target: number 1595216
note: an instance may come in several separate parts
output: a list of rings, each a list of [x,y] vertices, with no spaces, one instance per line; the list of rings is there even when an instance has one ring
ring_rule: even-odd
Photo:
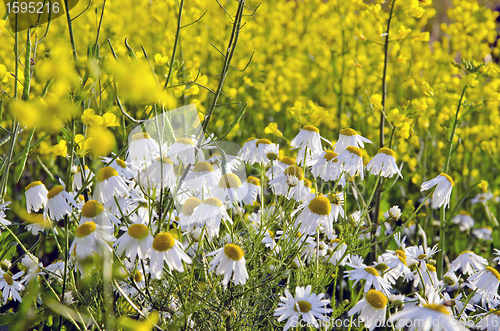
[[[52,11],[50,6],[50,2],[11,2],[6,4],[7,12],[11,13],[40,13],[38,14],[48,13],[51,11],[54,13],[58,13],[60,9],[58,2],[54,1],[52,4]]]

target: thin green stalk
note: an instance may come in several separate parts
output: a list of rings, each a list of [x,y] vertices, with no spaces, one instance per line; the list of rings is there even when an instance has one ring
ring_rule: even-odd
[[[177,28],[171,57],[170,62],[169,70],[167,76],[164,86],[165,90],[167,88],[170,81],[172,72],[173,70],[173,66],[177,48],[179,41],[181,26],[181,22],[184,3],[184,0],[181,0],[179,7],[179,11],[177,24]]]
[[[437,261],[437,275],[440,279],[443,272],[444,258],[444,254],[446,231],[445,210],[446,206],[442,205],[440,211],[440,234],[439,246],[440,250],[438,254]],[[446,174],[449,170],[449,165],[451,157],[452,149],[453,145],[453,141],[458,123],[458,116],[466,90],[468,86],[466,85],[462,90],[461,96],[459,100],[455,116],[455,120],[450,134],[448,148],[445,161],[442,170]]]
[[[72,22],[71,17],[69,11],[70,10],[69,6],[69,2],[68,0],[64,0],[64,4],[65,8],[66,16],[68,27],[70,37],[70,41],[72,46],[73,57],[74,57],[76,63],[78,63],[78,59],[77,55],[76,48],[73,31]]]

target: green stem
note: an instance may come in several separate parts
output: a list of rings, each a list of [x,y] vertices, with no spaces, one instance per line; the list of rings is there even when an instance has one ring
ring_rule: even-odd
[[[64,4],[66,13],[66,16],[68,27],[70,37],[70,41],[72,46],[73,57],[74,57],[76,63],[78,63],[76,48],[73,31],[72,22],[71,17],[69,11],[70,10],[69,6],[69,2],[68,0],[64,0]]]
[[[182,12],[183,12],[184,0],[181,0],[179,7],[179,12],[178,16],[177,27],[174,44],[173,47],[172,56],[171,56],[169,69],[164,87],[165,88],[167,88],[170,81],[172,72],[173,70],[173,66],[177,48],[178,43],[180,35],[181,26]]]

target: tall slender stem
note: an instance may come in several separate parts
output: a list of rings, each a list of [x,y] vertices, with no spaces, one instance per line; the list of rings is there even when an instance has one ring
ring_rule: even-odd
[[[76,49],[73,31],[72,22],[71,17],[69,11],[70,10],[69,6],[69,2],[68,0],[64,0],[64,4],[65,8],[67,21],[70,38],[70,40],[72,47],[73,56],[74,58],[76,63],[78,63],[78,59]]]
[[[446,232],[445,215],[445,204],[440,209],[440,229],[439,236],[440,234],[439,246],[440,250],[438,254],[437,263],[437,272],[438,278],[441,278],[443,270],[444,260],[444,253]],[[455,116],[455,120],[450,134],[448,147],[445,161],[442,170],[446,174],[449,170],[449,164],[450,162],[453,144],[453,141],[458,123],[458,116],[462,103],[466,90],[468,86],[466,85],[463,89],[458,104]]]
[[[179,41],[181,26],[181,22],[184,3],[184,0],[181,0],[179,7],[179,11],[177,24],[177,28],[173,47],[172,54],[170,61],[170,64],[169,69],[164,87],[167,88],[171,78],[171,73],[172,75],[174,61],[177,49],[177,44],[178,46]]]

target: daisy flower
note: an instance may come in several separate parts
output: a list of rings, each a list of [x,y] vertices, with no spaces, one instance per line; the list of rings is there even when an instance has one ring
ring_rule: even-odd
[[[272,189],[274,194],[280,196],[287,196],[290,187],[294,187],[298,185],[303,185],[304,176],[303,169],[295,165],[291,165],[286,168],[282,174],[277,176],[272,180],[269,183]]]
[[[179,217],[179,224],[182,230],[185,231],[189,230],[191,227],[195,225],[194,223],[190,221],[190,217],[191,217],[196,207],[200,205],[202,202],[201,200],[195,197],[189,197],[184,203],[181,210],[182,210],[178,217]]]
[[[396,155],[394,151],[388,148],[380,148],[378,152],[368,163],[365,168],[368,171],[373,175],[379,175],[383,177],[387,177],[391,178],[394,174],[398,174],[402,179],[403,177],[396,163]]]
[[[243,161],[248,164],[253,164],[257,162],[256,155],[257,146],[256,145],[258,138],[250,138],[246,140],[238,154]]]
[[[452,262],[449,269],[452,273],[460,269],[462,273],[470,274],[469,275],[481,270],[485,269],[488,264],[488,260],[483,257],[478,255],[471,251],[464,251],[454,260]]]
[[[340,153],[337,157],[338,162],[343,165],[344,171],[352,177],[356,175],[360,175],[361,179],[364,180],[364,173],[362,153],[360,149],[352,146],[348,146],[345,150]]]
[[[407,261],[409,266],[410,266],[417,263],[421,263],[425,264],[426,260],[428,259],[439,251],[438,246],[436,243],[432,248],[426,247],[428,248],[425,248],[421,245],[417,247],[418,246],[413,246],[405,248],[404,250],[407,257]]]
[[[343,171],[342,164],[338,162],[337,158],[338,154],[332,151],[324,151],[318,155],[313,158],[312,162],[311,172],[314,177],[319,177],[326,181],[335,181],[342,177],[342,179],[339,183],[339,185],[344,186],[345,184],[345,178],[343,175]]]
[[[329,239],[334,239],[333,224],[335,218],[332,212],[332,205],[326,196],[317,196],[308,203],[301,206],[303,209],[300,215],[296,218],[294,226],[299,228],[300,233],[306,233],[310,235],[314,235],[321,223],[325,226],[325,231]],[[300,206],[299,209],[293,212],[291,215],[292,216],[302,208]]]
[[[72,191],[76,191],[80,190],[83,186],[83,184],[89,181],[90,181],[90,179],[94,177],[94,175],[86,165],[83,172],[82,171],[82,167],[77,167],[76,173],[73,176]]]
[[[206,256],[211,256],[215,255],[215,257],[210,263],[210,267],[209,272],[212,272],[217,266],[216,274],[219,275],[224,274],[223,284],[227,285],[233,274],[232,280],[236,285],[241,284],[245,284],[249,277],[245,264],[244,251],[238,246],[229,242],[222,248],[208,254]]]
[[[65,215],[69,215],[72,211],[72,207],[69,205],[71,204],[76,207],[77,204],[73,197],[66,191],[65,191],[63,186],[59,185],[52,188],[47,194],[47,204],[43,214],[44,218],[50,217],[50,219],[57,221],[63,219]]]
[[[197,147],[192,139],[186,138],[178,138],[175,143],[170,146],[167,153],[167,157],[170,157],[175,160],[181,160],[185,164],[194,164],[196,161],[196,153]],[[198,153],[199,157],[203,155],[203,153]]]
[[[370,331],[377,327],[381,326],[385,323],[388,299],[382,292],[373,289],[368,291],[363,299],[361,300],[352,308],[348,312],[349,316],[359,313],[359,318],[363,320],[365,327],[369,329]]]
[[[19,293],[24,289],[24,285],[21,284],[21,282],[17,281],[23,274],[25,272],[21,271],[12,276],[7,273],[0,273],[0,289],[2,292],[5,305],[10,297],[15,301],[22,301],[21,297]]]
[[[381,277],[379,273],[375,268],[366,266],[364,263],[360,263],[359,265],[351,263],[346,264],[354,269],[352,270],[345,271],[345,276],[343,277],[347,277],[351,280],[355,280],[353,286],[357,284],[361,280],[365,280],[364,291],[365,293],[369,291],[372,286],[378,291],[382,291],[385,295],[389,295],[389,290],[391,286],[388,281]]]
[[[203,161],[199,161],[186,176],[182,184],[188,189],[193,190],[197,192],[202,192],[203,189],[206,193],[218,185],[221,175],[219,170],[215,171],[211,164],[208,162]]]
[[[268,229],[265,232],[264,238],[262,239],[262,243],[264,243],[266,247],[270,248],[273,252],[279,253],[281,249],[281,247],[277,245],[276,241],[275,240],[275,236],[274,232]],[[277,239],[279,239],[279,235],[283,233],[282,231],[278,231],[277,233],[278,237]]]
[[[224,202],[228,201],[231,205],[241,202],[245,197],[247,193],[246,187],[242,185],[240,178],[236,174],[232,173],[227,173],[220,178],[218,185],[213,192],[213,196]]]
[[[279,146],[276,144],[267,139],[258,139],[256,142],[256,157],[254,158],[256,162],[266,164],[270,162],[270,161],[267,155],[269,154],[273,154],[277,156],[279,155]]]
[[[297,165],[297,164],[294,158],[286,156],[285,156],[280,159],[274,161],[266,172],[266,177],[270,180],[271,180],[278,176],[283,174],[286,168],[287,168],[292,165]]]
[[[402,276],[404,281],[410,281],[414,279],[414,274],[408,266],[406,256],[404,250],[399,249],[395,251],[388,251],[382,254],[383,259],[385,264],[391,269],[395,270]]]
[[[246,205],[252,205],[256,202],[258,197],[260,194],[261,188],[260,186],[261,184],[259,179],[255,177],[251,176],[249,176],[245,182],[242,185],[246,187],[247,193],[244,199],[243,198],[243,203]]]
[[[236,172],[240,166],[242,162],[240,157],[227,154],[225,154],[225,168],[226,166],[225,172]],[[220,151],[216,150],[210,157],[207,161],[210,162],[213,167],[214,167],[218,174],[221,174],[222,170],[223,163],[223,159]]]
[[[36,212],[45,206],[47,202],[47,197],[48,191],[45,186],[41,181],[34,181],[25,187],[25,190],[27,209],[28,212],[34,211]]]
[[[179,241],[175,239],[173,235],[169,233],[158,233],[155,237],[152,243],[152,248],[150,252],[150,264],[151,274],[157,279],[161,279],[164,263],[165,261],[170,269],[174,269],[180,272],[184,271],[183,261],[188,264],[192,263],[191,259],[183,250],[182,245]]]
[[[120,256],[123,252],[132,262],[138,257],[142,259],[146,258],[150,250],[153,243],[153,238],[147,225],[143,224],[142,220],[141,218],[137,218],[135,223],[131,224],[128,229],[125,227],[126,232],[119,238],[115,241],[113,246],[116,248],[116,254]]]
[[[74,252],[77,259],[82,260],[94,254],[99,254],[104,250],[111,252],[112,250],[108,243],[116,238],[111,234],[112,230],[108,227],[97,224],[94,222],[90,221],[80,225],[75,231],[75,238],[70,248],[70,252]]]
[[[476,236],[478,239],[482,240],[491,241],[492,239],[492,228],[488,226],[485,226],[480,228],[472,230],[472,234]]]
[[[324,295],[323,293],[319,294],[311,293],[311,285],[307,285],[307,287],[296,287],[294,298],[289,291],[285,289],[285,296],[280,297],[281,302],[279,303],[277,308],[275,309],[274,316],[278,317],[278,323],[288,319],[283,330],[285,331],[293,327],[297,327],[300,319],[311,325],[320,328],[317,320],[328,321],[328,317],[324,315],[333,312],[333,310],[325,307],[331,302],[327,299],[323,299]]]
[[[455,217],[453,217],[452,221],[454,224],[458,224],[459,228],[460,231],[465,232],[473,228],[475,223],[475,221],[468,212],[464,211],[460,211]]]
[[[143,132],[132,134],[129,138],[129,147],[127,151],[126,157],[128,162],[134,162],[147,160],[151,160],[154,156],[154,155],[159,154],[159,146],[157,142],[153,139],[149,133]]]
[[[500,310],[491,308],[490,310],[484,313],[476,315],[476,316],[482,318],[476,323],[475,327],[482,330],[493,331],[499,331],[500,329]]]
[[[429,304],[424,304],[421,306],[416,306],[409,309],[404,309],[392,315],[391,316],[388,321],[391,323],[397,321],[396,325],[396,329],[404,328],[410,331],[416,330],[423,331],[456,331],[469,330],[462,326],[453,316],[450,312],[449,309],[442,304],[431,303]]]
[[[442,285],[442,281],[438,280],[436,269],[432,264],[421,263],[417,271],[418,275],[415,275],[413,285],[415,287],[419,286],[421,280],[423,285],[424,289],[431,288],[436,288],[441,285]]]
[[[193,213],[189,219],[188,228],[192,227],[194,225],[202,228],[206,225],[206,230],[209,238],[218,237],[221,221],[222,219],[232,224],[232,220],[227,213],[222,203],[219,199],[215,198],[206,198],[200,205],[195,208]]]
[[[354,130],[350,128],[340,130],[339,138],[337,142],[334,146],[334,152],[339,153],[343,152],[349,146],[364,148],[364,143],[373,143],[369,139],[365,138],[360,135]]]
[[[91,221],[102,226],[107,226],[105,227],[111,228],[115,225],[120,225],[121,221],[108,211],[104,209],[103,205],[98,202],[94,200],[89,200],[82,207],[80,223],[81,224]]]
[[[297,160],[297,164],[302,164],[305,158],[321,153],[323,151],[321,143],[322,139],[330,145],[332,144],[329,141],[321,137],[319,133],[319,129],[311,125],[305,125],[296,136],[292,139],[291,144],[292,149],[298,149]],[[307,149],[307,155],[305,155]]]
[[[111,167],[117,171],[118,175],[123,177],[126,179],[131,179],[135,176],[133,172],[137,171],[137,166],[135,163],[131,162],[126,162],[116,157],[101,157],[106,166],[110,166]]]
[[[174,163],[167,157],[159,158],[161,157],[155,157],[152,161],[144,170],[140,172],[139,179],[141,186],[153,189],[159,190],[159,187],[164,188],[174,189],[176,185],[176,175],[174,172]]]
[[[425,191],[430,189],[435,186],[437,186],[433,194],[431,207],[435,209],[439,208],[444,205],[449,208],[449,202],[454,183],[453,179],[449,175],[442,173],[430,181],[424,182],[421,186],[421,191]]]
[[[10,209],[6,207],[11,203],[10,201],[3,203],[0,204],[0,224],[4,226],[7,226],[11,224],[11,222],[10,221],[6,219],[6,215],[4,211],[8,209]]]
[[[96,192],[95,190],[94,196],[99,203],[105,203],[110,200],[114,200],[114,197],[124,197],[128,195],[130,191],[123,178],[119,176],[117,171],[113,168],[108,166],[109,167],[104,167],[98,170],[96,177],[97,183]]]
[[[327,256],[328,258],[328,263],[330,263],[336,265],[337,263],[341,266],[344,266],[346,264],[346,260],[349,258],[349,254],[344,255],[347,250],[347,245],[339,239],[337,238],[331,240],[330,243],[331,248],[327,251],[329,252]]]
[[[474,290],[478,289],[476,293],[472,298],[472,302],[477,302],[481,301],[482,306],[488,306],[491,308],[496,307],[500,302],[500,297],[497,292],[500,284],[500,273],[495,269],[488,266],[484,269],[470,276],[467,280],[469,284],[467,285]]]

